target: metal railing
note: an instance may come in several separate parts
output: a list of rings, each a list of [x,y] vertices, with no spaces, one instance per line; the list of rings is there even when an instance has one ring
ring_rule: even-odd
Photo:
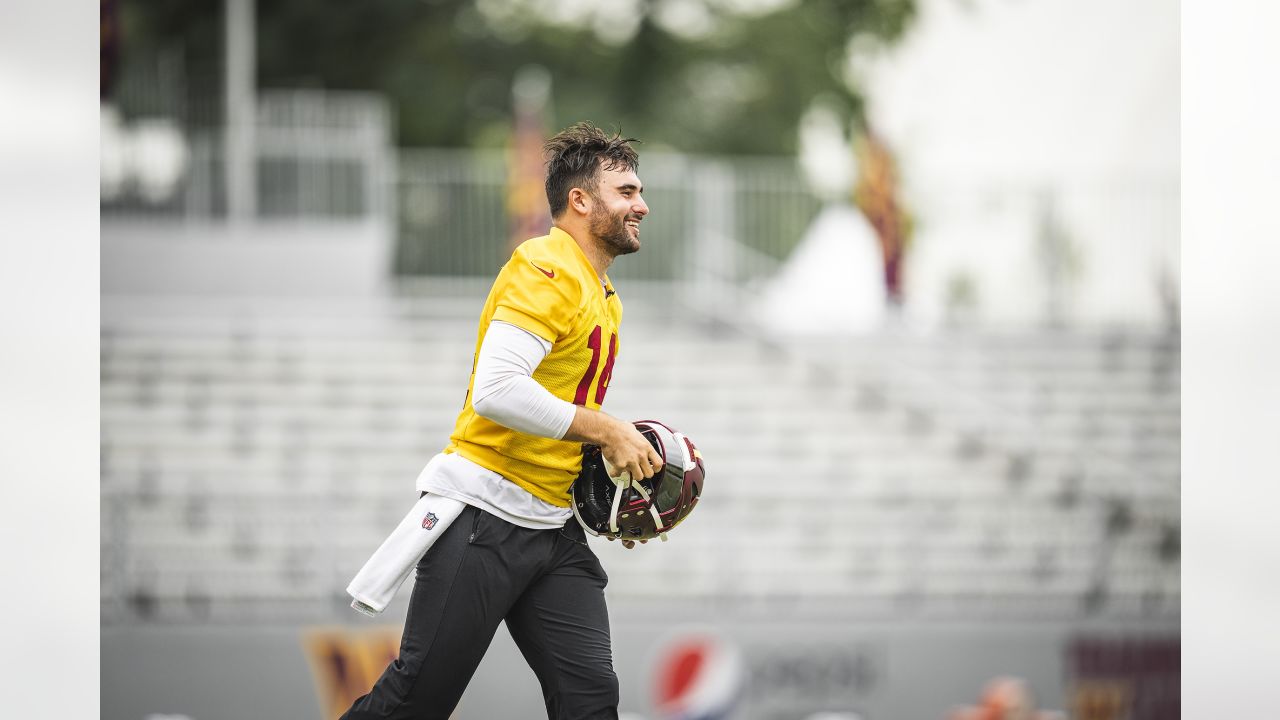
[[[389,216],[395,212],[387,192],[393,164],[390,108],[381,96],[371,93],[291,90],[260,92],[257,102],[255,137],[257,219],[268,220],[347,220]],[[118,189],[103,197],[100,214],[106,219],[180,221],[225,219],[228,205],[224,176],[226,129],[221,123],[202,122],[208,118],[177,115],[159,119],[173,129],[161,140],[146,136],[147,118],[126,119],[103,137],[104,153],[118,159],[124,177]],[[141,192],[142,177],[161,170],[153,169],[156,163],[178,171],[162,192]]]
[[[1136,298],[1146,305],[1129,313],[1137,319],[1176,315],[1179,187],[1175,178],[1157,176],[1114,180],[993,179],[918,182],[905,188],[904,201],[916,221],[906,281],[908,295],[946,304],[946,313],[962,316],[979,301],[984,312],[1022,324],[1103,323]],[[390,107],[379,94],[297,90],[261,92],[256,103],[254,219],[262,221],[315,223],[374,220],[394,235],[392,272],[399,277],[491,278],[521,238],[512,235],[509,157],[502,150],[394,149]],[[754,292],[769,281],[805,235],[825,203],[809,186],[795,157],[715,157],[646,150],[639,168],[651,212],[643,224],[644,251],[616,262],[610,273],[616,280],[674,283],[670,293],[707,315],[730,321]],[[224,145],[227,133],[215,106],[174,101],[178,82],[163,75],[137,92],[147,101],[121,102],[133,114],[103,136],[104,189],[110,161],[114,163],[112,193],[103,192],[103,220],[219,223],[228,219]],[[148,174],[173,177],[169,191],[146,179]]]
[[[663,153],[645,153],[638,171],[645,185],[644,195],[651,210],[643,225],[644,252],[620,260],[610,273],[619,279],[693,281],[713,267],[716,279],[743,284],[770,274],[795,246],[822,203],[806,188],[795,160],[788,158],[712,158]],[[513,242],[507,216],[507,157],[502,151],[418,149],[401,151],[398,168],[399,241],[395,270],[402,275],[490,276],[508,258]]]

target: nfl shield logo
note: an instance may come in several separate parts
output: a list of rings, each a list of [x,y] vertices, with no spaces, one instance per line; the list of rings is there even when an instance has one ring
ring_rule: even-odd
[[[438,521],[438,517],[433,512],[428,512],[422,522],[422,528],[426,530],[432,530]]]

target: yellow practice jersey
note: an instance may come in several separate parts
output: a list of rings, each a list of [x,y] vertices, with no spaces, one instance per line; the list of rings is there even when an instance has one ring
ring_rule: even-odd
[[[601,408],[618,352],[622,305],[605,276],[603,285],[575,240],[563,230],[553,227],[549,235],[524,241],[498,274],[481,314],[476,347],[476,356],[491,321],[497,320],[514,324],[552,343],[552,349],[535,370],[532,378],[558,398],[593,409]],[[548,503],[565,508],[570,505],[570,487],[581,467],[581,443],[534,436],[502,426],[477,414],[471,404],[475,372],[474,364],[466,398],[445,452],[454,452],[504,477]]]

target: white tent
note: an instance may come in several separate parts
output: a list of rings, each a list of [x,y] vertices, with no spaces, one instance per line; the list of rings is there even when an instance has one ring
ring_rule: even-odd
[[[1067,322],[1148,324],[1159,320],[1178,284],[1178,203],[1180,79],[1179,10],[1176,0],[970,0],[922,0],[919,18],[902,43],[881,55],[852,60],[867,81],[870,119],[899,155],[909,203],[921,222],[905,271],[909,315],[927,323],[946,315],[948,289],[962,278],[976,289],[977,314],[988,323],[1029,323],[1055,316]]]
[[[1175,0],[920,0],[919,15],[901,43],[880,52],[854,38],[849,68],[867,90],[869,119],[899,159],[906,204],[918,223],[904,272],[907,319],[926,326],[942,320],[957,301],[956,287],[968,287],[974,316],[988,323],[1034,324],[1053,318],[1067,322],[1150,324],[1159,321],[1178,285],[1179,181],[1179,9]],[[832,221],[824,212],[769,292],[784,306],[771,308],[767,325],[782,328],[819,303],[830,284],[822,273],[846,264],[848,248],[830,247],[830,263],[813,257],[819,225]],[[809,122],[802,134],[817,157],[839,157],[830,138],[822,139]],[[813,179],[830,197],[830,183],[849,174],[835,167]],[[862,311],[841,326],[863,326],[870,316]],[[811,283],[796,280],[809,271]]]

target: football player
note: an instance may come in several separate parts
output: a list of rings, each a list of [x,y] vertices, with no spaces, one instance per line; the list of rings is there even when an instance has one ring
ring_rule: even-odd
[[[546,191],[553,221],[549,234],[522,242],[497,276],[480,316],[475,360],[465,400],[448,445],[418,479],[418,490],[462,501],[467,506],[417,563],[417,572],[398,655],[371,689],[342,716],[348,720],[379,718],[449,718],[502,621],[540,681],[548,718],[617,718],[618,693],[604,593],[607,577],[570,510],[570,488],[581,467],[582,442],[596,444],[610,464],[636,478],[652,478],[663,460],[633,424],[600,412],[619,350],[622,304],[606,273],[615,258],[641,249],[641,223],[648,213],[631,138],[607,134],[588,123],[575,124],[547,141]]]

